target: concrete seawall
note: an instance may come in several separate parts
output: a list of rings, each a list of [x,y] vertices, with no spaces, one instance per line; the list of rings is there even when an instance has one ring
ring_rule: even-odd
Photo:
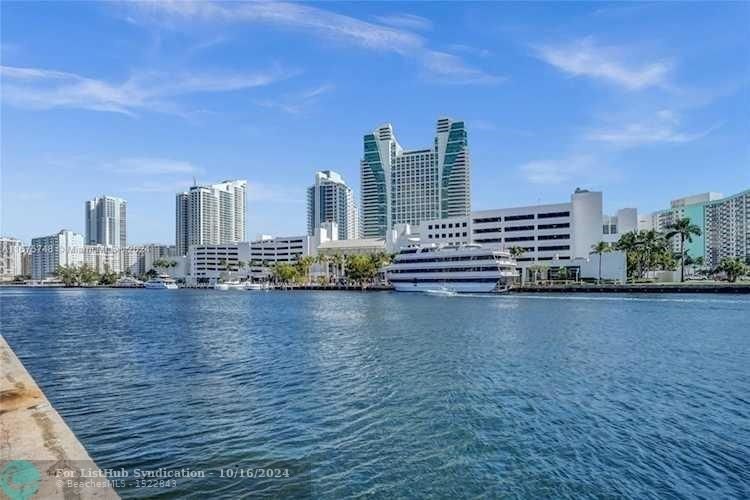
[[[81,499],[115,499],[119,497],[73,433],[50,403],[2,336],[0,334],[0,498]]]

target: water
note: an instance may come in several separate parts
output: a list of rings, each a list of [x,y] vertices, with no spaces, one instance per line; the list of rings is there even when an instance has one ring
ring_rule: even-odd
[[[135,290],[16,290],[0,290],[2,333],[100,467],[133,469],[181,468],[212,470],[268,464],[293,470],[291,478],[269,480],[207,477],[178,480],[176,488],[142,489],[130,482],[118,491],[124,497],[240,498],[246,496],[338,498],[659,497],[747,497],[750,493],[750,297],[722,295],[433,297],[417,294],[378,293],[159,291]]]

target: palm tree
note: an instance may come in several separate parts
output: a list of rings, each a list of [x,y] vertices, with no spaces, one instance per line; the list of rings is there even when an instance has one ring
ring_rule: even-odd
[[[692,223],[689,218],[682,218],[666,226],[668,231],[666,236],[669,240],[675,236],[679,236],[680,240],[680,264],[681,268],[680,277],[680,281],[684,283],[684,244],[686,240],[690,243],[693,235],[698,236],[702,235],[700,227]]]
[[[598,263],[598,275],[597,284],[600,284],[601,280],[602,272],[602,254],[612,251],[608,242],[601,241],[592,246],[591,254],[597,254],[599,262]]]
[[[747,273],[749,268],[739,259],[735,258],[724,258],[716,269],[716,272],[724,272],[729,282],[735,282],[737,278]]]
[[[69,266],[58,266],[55,272],[55,276],[63,282],[66,287],[70,287],[78,283],[79,279],[78,275],[78,271],[76,268]]]

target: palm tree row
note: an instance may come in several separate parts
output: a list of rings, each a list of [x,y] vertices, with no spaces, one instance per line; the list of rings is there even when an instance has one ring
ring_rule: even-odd
[[[340,282],[346,280],[362,285],[374,282],[382,268],[392,262],[392,255],[382,252],[374,254],[362,255],[350,255],[346,256],[338,254],[329,256],[325,255],[297,257],[297,263],[279,263],[271,267],[271,275],[276,282],[285,283],[312,283],[310,271],[313,264],[317,264],[320,270],[319,283],[323,284]]]
[[[106,285],[115,284],[119,274],[106,270],[102,273],[97,272],[87,264],[76,267],[74,266],[59,266],[55,272],[55,276],[63,282],[66,287],[97,284]]]

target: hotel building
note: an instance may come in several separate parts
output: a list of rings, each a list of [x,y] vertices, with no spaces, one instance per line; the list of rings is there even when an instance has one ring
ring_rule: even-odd
[[[125,247],[127,243],[127,202],[121,198],[102,196],[85,202],[85,245],[97,245]]]
[[[208,186],[192,186],[189,191],[176,194],[176,250],[179,255],[186,255],[191,245],[200,245],[233,243],[246,240],[246,202],[247,180],[234,180]]]
[[[723,258],[739,258],[746,262],[750,261],[750,190],[746,190],[735,195],[705,203],[704,208],[704,221],[705,263],[710,269],[718,266]]]
[[[23,246],[21,241],[17,239],[8,237],[0,237],[0,280],[11,280],[16,276],[23,274],[22,264],[23,256]]]
[[[308,235],[313,236],[316,229],[325,223],[334,222],[337,226],[339,240],[355,239],[359,237],[359,215],[352,190],[344,181],[340,174],[330,170],[316,172],[314,185],[310,186],[307,191],[307,206],[308,212],[307,229]]]
[[[395,224],[404,223],[416,226],[425,220],[468,216],[470,209],[470,164],[466,131],[464,122],[442,118],[437,121],[437,132],[432,146],[415,150],[405,150],[397,141],[391,124],[385,124],[364,137],[364,157],[361,161],[362,236],[366,238],[384,238]]]
[[[32,279],[39,280],[54,276],[58,266],[78,267],[84,263],[84,239],[83,235],[67,230],[62,230],[58,233],[53,235],[35,238],[31,239],[32,265]]]

